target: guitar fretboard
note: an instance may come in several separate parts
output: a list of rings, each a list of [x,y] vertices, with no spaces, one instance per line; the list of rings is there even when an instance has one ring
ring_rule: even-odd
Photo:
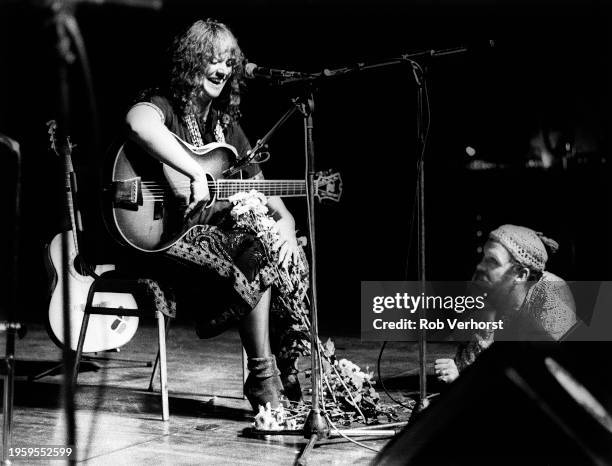
[[[267,196],[297,197],[305,196],[306,192],[306,186],[304,180],[219,180],[215,183],[209,183],[209,187],[211,191],[216,193],[218,199],[226,199],[239,192],[247,192],[255,190]]]

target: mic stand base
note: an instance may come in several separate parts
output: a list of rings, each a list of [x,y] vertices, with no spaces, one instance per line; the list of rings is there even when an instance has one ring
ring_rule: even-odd
[[[408,421],[400,422],[352,428],[344,429],[330,429],[329,434],[326,438],[331,438],[340,437],[343,435],[351,435],[363,437],[380,437],[394,436],[404,427],[408,425]],[[286,429],[276,430],[266,430],[251,428],[242,431],[247,435],[255,437],[273,435],[304,436],[305,429],[296,429],[290,430]]]
[[[303,430],[304,434],[306,438],[316,435],[320,438],[328,438],[330,431],[330,427],[328,422],[326,418],[322,415],[320,409],[312,408],[306,419]]]
[[[326,417],[322,416],[320,412],[311,410],[303,429],[293,430],[261,430],[253,428],[245,429],[243,432],[246,436],[255,437],[274,435],[302,436],[308,439],[308,441],[300,453],[295,464],[303,466],[308,464],[309,456],[317,442],[328,439],[343,438],[347,436],[356,436],[363,440],[364,436],[370,439],[383,439],[393,437],[399,433],[403,427],[407,425],[407,422],[401,422],[346,429],[330,429],[329,424]],[[317,431],[321,428],[321,432]]]

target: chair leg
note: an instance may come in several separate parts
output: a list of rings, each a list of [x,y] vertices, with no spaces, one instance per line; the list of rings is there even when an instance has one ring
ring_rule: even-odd
[[[246,380],[248,376],[248,358],[245,350],[243,346],[242,349],[242,371],[243,387],[246,383]],[[243,391],[243,400],[244,400],[248,399],[247,398]]]
[[[15,330],[9,329],[7,333],[6,352],[6,368],[7,372],[4,377],[3,390],[3,421],[2,444],[2,458],[3,464],[10,464],[10,459],[8,455],[9,449],[12,444],[12,427],[14,383],[15,368],[14,349]]]
[[[81,360],[83,348],[87,330],[90,314],[85,311],[83,318],[76,352],[74,364],[73,368],[72,379],[73,386],[77,386],[76,385],[78,381],[79,368]],[[64,344],[70,344],[69,342]]]
[[[156,311],[156,316],[158,324],[158,329],[160,372],[161,398],[162,398],[162,421],[169,421],[169,410],[168,395],[167,378],[166,355],[166,344],[165,327],[164,314],[159,311]]]
[[[148,391],[153,391],[154,389],[153,385],[154,379],[157,369],[157,367],[159,363],[160,353],[159,348],[158,350],[151,374],[150,381],[148,389]],[[166,330],[166,339],[168,336],[170,327],[171,319],[170,317],[166,317],[165,332]]]

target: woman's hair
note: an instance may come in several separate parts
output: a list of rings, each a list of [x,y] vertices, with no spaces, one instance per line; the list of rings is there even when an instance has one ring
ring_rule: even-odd
[[[186,113],[194,110],[195,103],[203,91],[202,86],[206,66],[223,51],[219,49],[230,42],[230,58],[233,62],[232,74],[221,94],[212,104],[219,113],[219,120],[224,127],[239,119],[240,115],[240,92],[244,82],[242,76],[244,57],[238,45],[236,38],[226,25],[214,20],[196,21],[187,31],[176,39],[171,50],[169,77],[169,96],[173,103],[181,113]]]

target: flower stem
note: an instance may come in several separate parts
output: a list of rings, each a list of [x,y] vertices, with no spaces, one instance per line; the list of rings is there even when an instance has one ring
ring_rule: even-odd
[[[357,403],[354,399],[350,390],[347,386],[335,367],[336,366],[332,366],[333,369],[349,396],[353,404],[363,419],[364,423],[368,424],[367,423],[367,419],[359,407]]]

